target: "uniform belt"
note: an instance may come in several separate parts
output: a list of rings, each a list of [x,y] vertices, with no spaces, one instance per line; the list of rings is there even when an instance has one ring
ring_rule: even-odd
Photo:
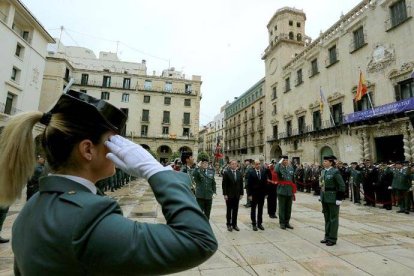
[[[324,191],[338,191],[334,188],[325,188]]]

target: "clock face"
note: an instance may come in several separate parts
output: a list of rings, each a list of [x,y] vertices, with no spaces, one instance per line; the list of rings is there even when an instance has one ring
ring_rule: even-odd
[[[275,58],[273,58],[270,60],[269,67],[269,72],[272,76],[276,71],[277,67],[277,62]]]

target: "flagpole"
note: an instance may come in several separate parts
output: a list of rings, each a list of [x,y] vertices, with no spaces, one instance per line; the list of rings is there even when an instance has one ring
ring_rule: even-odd
[[[374,110],[370,95],[369,94],[371,93],[367,93],[368,99],[372,109],[373,113],[373,115],[377,115],[376,114]]]

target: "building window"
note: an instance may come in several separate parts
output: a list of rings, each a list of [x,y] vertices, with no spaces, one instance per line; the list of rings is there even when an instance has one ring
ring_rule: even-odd
[[[150,96],[146,95],[144,95],[143,102],[146,103],[150,103]]]
[[[87,94],[87,90],[84,89],[80,89],[80,92]]]
[[[412,78],[409,79],[399,83],[395,86],[396,100],[397,101],[398,101],[414,97],[414,79]]]
[[[407,8],[405,0],[401,0],[397,2],[390,6],[390,14],[391,18],[390,19],[390,24],[392,25],[388,25],[388,30],[397,26],[404,22],[408,17],[407,16]]]
[[[286,129],[287,137],[290,137],[292,134],[292,123],[290,120],[286,122]]]
[[[319,110],[318,111],[314,111],[313,114],[313,130],[320,130],[321,128],[321,114]]]
[[[19,82],[20,80],[21,70],[15,67],[12,68],[11,80],[16,81],[14,82]]]
[[[111,86],[111,77],[109,76],[103,76],[103,81],[102,86],[106,88]]]
[[[293,32],[289,32],[289,39],[292,40],[294,39],[294,33]]]
[[[291,90],[290,83],[290,78],[289,77],[285,79],[285,92],[287,92]]]
[[[185,93],[192,93],[192,84],[185,84]]]
[[[124,78],[123,81],[123,89],[130,89],[131,79],[129,78]]]
[[[168,92],[172,92],[172,82],[166,82],[165,85],[165,91]]]
[[[169,124],[170,122],[170,111],[163,111],[163,123],[165,124]]]
[[[171,98],[169,97],[164,97],[164,105],[170,105],[171,103]]]
[[[318,64],[317,59],[315,59],[311,61],[311,72],[310,77],[312,77],[317,74],[319,73],[318,66]]]
[[[366,45],[364,33],[363,27],[361,25],[361,27],[354,31],[353,34],[353,43],[351,44],[352,46],[351,53],[359,49],[365,45]]]
[[[6,103],[4,109],[4,113],[6,114],[13,115],[15,112],[14,103],[15,105],[15,100],[16,96],[11,93],[7,93]]]
[[[191,106],[191,99],[184,99],[184,106]]]
[[[129,102],[129,93],[124,93],[123,92],[121,101],[124,102]]]
[[[183,132],[182,136],[187,136],[187,138],[190,134],[190,128],[183,128]]]
[[[298,69],[300,70],[297,70],[297,77],[296,86],[297,86],[303,83],[303,74],[302,69]]]
[[[149,122],[149,110],[145,110],[145,108],[142,112],[142,121],[145,122]]]
[[[24,51],[24,47],[20,44],[18,42],[16,47],[15,54],[18,57],[23,58]]]
[[[371,109],[371,105],[369,101],[368,94],[371,94],[369,95],[372,99],[372,93],[370,92],[366,94],[358,101],[354,101],[354,110],[355,112],[362,111],[366,110]]]
[[[297,35],[297,41],[302,41],[302,36],[299,32]]]
[[[89,75],[87,74],[82,74],[81,77],[81,85],[85,86],[88,85],[88,81]]]
[[[277,30],[277,25],[275,25],[274,28],[274,30]]]
[[[272,114],[274,117],[277,113],[277,106],[275,103],[273,106]]]
[[[70,71],[67,67],[65,70],[65,74],[64,79],[67,81],[69,81],[70,75]]]
[[[289,20],[289,26],[293,26],[293,21],[291,20]]]
[[[302,116],[298,118],[298,128],[299,134],[303,134],[305,131],[305,116]]]
[[[141,136],[143,137],[147,137],[148,135],[148,125],[141,125]]]
[[[273,127],[273,138],[276,138],[277,140],[278,136],[278,127],[279,126],[275,125]]]
[[[104,100],[109,100],[110,98],[110,93],[108,92],[101,92],[101,99]]]
[[[163,126],[162,129],[162,134],[164,135],[168,135],[169,133],[169,127],[165,126]]]
[[[334,64],[338,61],[337,50],[336,45],[332,46],[332,47],[328,49],[329,57],[327,64],[326,63],[327,67],[328,67]]]
[[[331,113],[333,117],[334,123],[335,125],[339,125],[343,123],[342,116],[342,103],[339,103],[332,106],[332,108]]]
[[[277,89],[276,85],[272,87],[272,100],[273,100],[277,98]]]
[[[147,90],[152,90],[152,81],[150,80],[145,80],[144,85],[144,89]]]
[[[299,22],[297,22],[296,25],[299,29],[301,27],[301,23]]]
[[[190,113],[185,112],[183,116],[183,124],[189,125],[191,123],[190,120]]]

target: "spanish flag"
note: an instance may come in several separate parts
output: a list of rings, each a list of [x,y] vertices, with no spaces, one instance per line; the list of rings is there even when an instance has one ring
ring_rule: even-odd
[[[355,97],[355,102],[359,101],[361,100],[363,96],[367,94],[367,87],[366,82],[361,71],[360,72],[359,82],[358,84],[357,91]]]

